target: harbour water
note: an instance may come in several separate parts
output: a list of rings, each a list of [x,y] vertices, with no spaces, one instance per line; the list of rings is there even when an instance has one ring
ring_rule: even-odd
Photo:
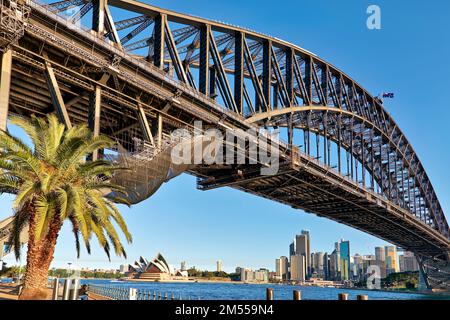
[[[116,286],[124,288],[134,288],[154,292],[163,296],[167,293],[170,298],[173,294],[176,298],[200,300],[265,300],[266,288],[273,288],[275,300],[292,300],[293,290],[301,290],[302,300],[337,300],[338,293],[349,293],[349,300],[356,300],[356,296],[360,294],[364,294],[368,295],[370,300],[430,300],[441,299],[450,300],[450,296],[440,295],[435,294],[431,295],[385,291],[355,290],[347,289],[327,288],[308,286],[275,285],[271,284],[243,284],[238,282],[234,283],[194,283],[196,282],[182,283],[140,282],[112,281],[111,280],[89,279],[82,279],[81,283],[109,286]]]

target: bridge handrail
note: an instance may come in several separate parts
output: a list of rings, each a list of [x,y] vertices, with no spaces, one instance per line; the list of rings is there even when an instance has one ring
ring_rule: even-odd
[[[94,294],[114,300],[130,300],[130,289],[135,289],[130,286],[118,285],[112,285],[110,284],[106,285],[92,284],[88,284],[88,292],[94,293]],[[152,290],[136,287],[136,300],[182,300],[181,294],[175,295],[174,293],[162,292],[157,292],[156,290]],[[192,297],[187,297],[190,299]]]

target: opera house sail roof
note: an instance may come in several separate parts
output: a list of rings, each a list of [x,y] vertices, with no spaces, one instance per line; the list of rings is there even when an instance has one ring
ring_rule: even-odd
[[[134,265],[129,264],[130,273],[134,274],[136,278],[141,278],[147,274],[161,274],[170,275],[172,274],[171,269],[167,262],[160,252],[156,257],[151,261],[146,260],[145,258],[141,256],[138,261],[135,261]],[[143,277],[146,278],[148,277]]]

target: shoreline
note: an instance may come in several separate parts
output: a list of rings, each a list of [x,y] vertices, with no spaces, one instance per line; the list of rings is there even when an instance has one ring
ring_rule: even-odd
[[[239,282],[228,280],[230,281],[222,280],[218,280],[200,279],[196,279],[192,278],[188,279],[173,279],[159,280],[157,281],[153,280],[137,279],[131,278],[129,279],[118,279],[118,282],[132,282],[153,283],[216,283],[220,284],[229,283],[237,283]]]
[[[312,287],[323,288],[327,289],[326,287],[310,285],[297,285],[293,284],[273,283],[267,283],[231,281],[210,280],[206,279],[194,279],[192,278],[184,280],[185,279],[164,280],[156,281],[152,280],[138,279],[129,278],[131,279],[110,279],[90,278],[92,279],[85,278],[85,280],[107,280],[117,282],[126,282],[149,283],[169,283],[167,284],[176,283],[206,283],[217,284],[254,285],[270,285],[281,286],[304,287]],[[429,295],[437,295],[450,296],[450,292],[440,292],[422,291],[400,290],[378,289],[372,289],[353,287],[352,288],[346,287],[332,287],[333,289],[344,290],[364,291],[369,292],[375,292],[398,293],[410,294]]]

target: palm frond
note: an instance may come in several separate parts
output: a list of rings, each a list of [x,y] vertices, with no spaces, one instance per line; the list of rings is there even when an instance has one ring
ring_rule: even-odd
[[[20,253],[21,245],[20,236],[23,230],[23,229],[27,224],[29,220],[29,214],[25,211],[27,210],[20,210],[15,212],[13,220],[13,224],[12,229],[9,236],[8,242],[13,245],[14,252],[16,260],[20,259],[21,251]]]
[[[15,215],[11,239],[16,251],[16,256],[20,255],[20,233],[28,223],[34,235],[33,242],[46,241],[50,230],[55,230],[55,222],[58,229],[67,218],[71,223],[78,257],[80,253],[80,244],[82,240],[89,254],[91,251],[90,239],[95,236],[109,258],[112,247],[118,256],[126,254],[117,231],[122,231],[128,243],[133,240],[122,216],[114,203],[130,204],[126,198],[127,191],[124,187],[112,183],[112,179],[117,172],[129,169],[104,160],[86,161],[87,157],[96,150],[110,148],[115,144],[112,140],[102,135],[94,137],[86,126],[74,126],[67,130],[53,113],[45,118],[32,117],[28,119],[12,117],[11,122],[24,130],[32,142],[30,147],[20,139],[4,131],[0,131],[0,192],[16,193],[14,205]],[[106,191],[110,192],[108,196],[104,196]]]
[[[43,234],[45,234],[48,224],[45,223],[50,219],[48,219],[51,214],[50,205],[45,196],[40,196],[34,200],[35,215],[34,216],[34,226],[35,238],[38,242],[40,240]]]

